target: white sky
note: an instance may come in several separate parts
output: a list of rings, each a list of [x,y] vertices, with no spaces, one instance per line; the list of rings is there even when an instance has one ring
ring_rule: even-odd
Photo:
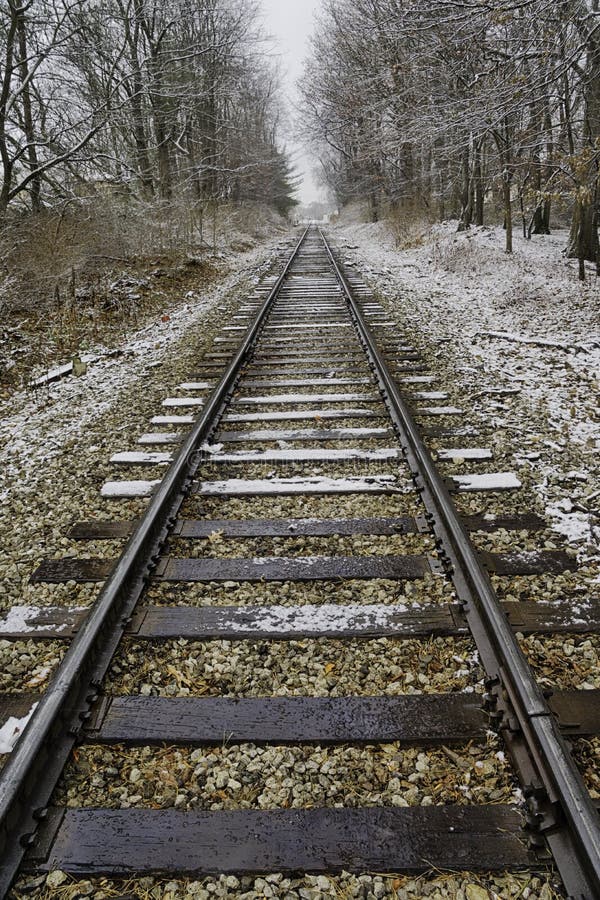
[[[285,96],[290,105],[289,116],[291,124],[298,95],[294,84],[303,72],[303,61],[308,51],[308,40],[313,30],[313,21],[315,13],[321,5],[321,0],[261,0],[266,30],[274,39],[273,52],[279,60],[284,80]],[[287,147],[293,160],[296,171],[302,175],[304,180],[298,190],[299,199],[304,203],[324,199],[324,190],[314,182],[311,171],[316,165],[316,161],[306,155],[303,147],[296,143],[291,135],[286,140]]]

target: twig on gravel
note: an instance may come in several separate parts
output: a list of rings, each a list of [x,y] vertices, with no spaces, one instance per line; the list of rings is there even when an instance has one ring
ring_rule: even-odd
[[[494,331],[483,331],[478,333],[483,336],[501,339],[517,343],[555,349],[560,349],[567,352],[574,350],[581,352],[588,352],[592,349],[600,347],[600,342],[596,341],[592,341],[587,344],[579,344],[548,340],[549,339],[538,339],[516,334]]]

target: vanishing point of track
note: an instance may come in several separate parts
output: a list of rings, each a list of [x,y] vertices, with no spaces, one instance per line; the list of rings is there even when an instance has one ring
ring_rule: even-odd
[[[0,782],[0,893],[5,896],[17,872],[59,869],[76,876],[201,875],[217,873],[426,871],[430,868],[479,871],[546,867],[553,859],[571,896],[600,897],[600,819],[569,751],[567,735],[591,733],[594,698],[565,691],[548,698],[537,685],[514,634],[586,630],[571,624],[566,604],[537,610],[533,604],[499,602],[488,572],[510,575],[558,572],[572,564],[564,553],[482,554],[475,551],[469,532],[499,527],[536,530],[544,526],[534,515],[460,518],[451,495],[458,490],[496,491],[516,487],[507,476],[447,479],[441,475],[415,422],[415,402],[436,396],[419,390],[431,381],[414,350],[388,329],[383,312],[358,277],[346,278],[320,231],[308,228],[273,285],[247,302],[185,388],[190,393],[208,390],[197,417],[158,417],[168,426],[191,421],[190,432],[169,431],[143,436],[143,450],[115,455],[114,464],[134,466],[170,465],[157,482],[111,482],[103,491],[110,498],[151,495],[145,514],[138,522],[80,523],[73,531],[78,540],[129,537],[119,560],[73,559],[46,561],[33,576],[38,582],[105,581],[99,599],[84,617],[55,609],[24,632],[39,639],[72,637],[69,649],[3,771]],[[526,799],[525,811],[503,804],[449,806],[202,811],[170,809],[85,809],[52,807],[52,795],[75,743],[207,746],[224,742],[358,744],[398,741],[424,747],[464,743],[484,735],[489,727],[502,735]],[[102,682],[122,640],[260,640],[414,638],[471,634],[487,677],[486,692],[364,697],[273,697],[269,698],[106,696]],[[401,582],[433,574],[452,581],[456,602],[417,608],[390,605],[208,606],[151,606],[143,601],[150,583],[315,582],[378,579]],[[408,467],[423,515],[310,518],[185,518],[180,512],[190,498],[340,496],[388,496],[398,492],[396,470]],[[244,540],[294,537],[414,534],[435,536],[437,555],[244,557]],[[238,558],[169,555],[166,549],[173,538],[201,545],[215,533],[240,543]],[[262,466],[273,468],[265,477],[206,479],[218,467]],[[308,463],[330,464],[333,475],[287,474]],[[20,712],[20,698],[3,698],[4,715]],[[171,408],[186,407],[186,399],[174,398]]]

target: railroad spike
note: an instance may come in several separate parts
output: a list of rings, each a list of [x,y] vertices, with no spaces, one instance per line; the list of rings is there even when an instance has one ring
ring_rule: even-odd
[[[547,850],[547,844],[546,840],[542,834],[532,831],[528,831],[527,840],[528,847],[532,850],[537,851]]]
[[[21,836],[20,841],[21,846],[25,848],[29,848],[33,846],[35,842],[36,838],[34,833],[28,833]]]
[[[500,730],[505,717],[505,713],[503,710],[495,709],[491,709],[488,714],[490,725],[496,729],[496,730]]]

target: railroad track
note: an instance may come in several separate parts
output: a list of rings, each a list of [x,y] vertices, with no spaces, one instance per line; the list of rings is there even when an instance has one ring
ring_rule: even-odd
[[[15,608],[0,626],[4,639],[69,640],[69,648],[43,697],[4,696],[2,719],[36,708],[0,779],[1,891],[4,897],[18,872],[43,873],[58,869],[76,877],[288,873],[542,870],[555,862],[568,893],[575,897],[600,897],[600,832],[598,815],[570,753],[568,737],[600,734],[597,691],[559,691],[548,697],[536,683],[514,635],[598,631],[600,609],[590,605],[589,618],[574,620],[568,603],[499,602],[489,576],[557,574],[574,566],[564,551],[477,553],[470,534],[498,529],[539,531],[546,524],[532,513],[459,517],[453,495],[519,489],[513,473],[476,473],[492,454],[467,430],[435,423],[460,420],[415,350],[397,334],[358,276],[346,279],[320,231],[308,229],[277,279],[260,287],[216,340],[215,347],[152,423],[164,429],[141,436],[138,448],[115,453],[111,462],[137,477],[106,482],[101,491],[109,503],[149,497],[142,519],[77,523],[71,535],[82,542],[128,539],[120,557],[46,560],[31,577],[39,583],[105,582],[91,610],[61,607]],[[447,750],[484,740],[491,729],[503,740],[526,801],[519,803],[340,806],[266,809],[94,808],[55,805],[54,794],[75,749],[92,745],[205,747],[242,744],[370,746],[389,743]],[[294,687],[275,696],[246,696],[223,685],[222,696],[143,694],[134,685],[115,691],[114,659],[129,644],[153,650],[181,638],[206,647],[213,641],[239,642],[268,656],[267,645],[288,645],[294,653],[311,641],[356,642],[385,641],[382,651],[403,641],[471,640],[486,674],[485,689],[464,688],[464,672],[446,692],[368,694],[304,696]],[[456,457],[473,461],[473,474],[445,478],[440,466]],[[412,583],[430,587],[431,602],[406,603]],[[432,437],[447,443],[432,456],[423,440]],[[225,588],[237,602],[210,601]],[[378,603],[359,586],[378,586]],[[260,602],[260,590],[280,602]]]

